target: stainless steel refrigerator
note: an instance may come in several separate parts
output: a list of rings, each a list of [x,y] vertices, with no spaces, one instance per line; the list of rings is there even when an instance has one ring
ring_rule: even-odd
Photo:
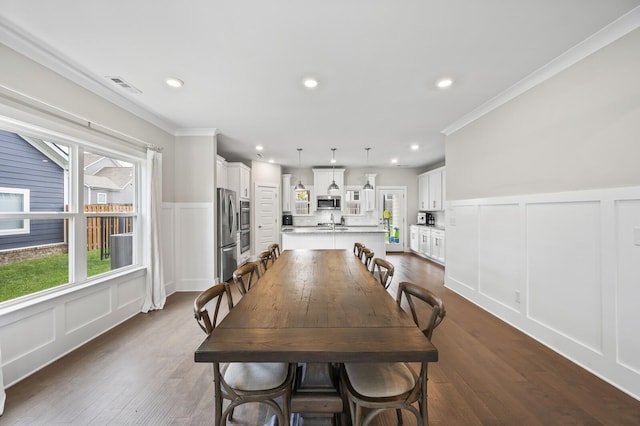
[[[216,229],[217,251],[217,276],[223,281],[229,280],[237,266],[237,236],[238,226],[236,210],[236,191],[220,188],[217,191],[217,224]]]

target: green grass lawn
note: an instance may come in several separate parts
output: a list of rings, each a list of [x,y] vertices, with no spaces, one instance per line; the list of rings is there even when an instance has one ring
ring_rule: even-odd
[[[61,254],[30,260],[17,262],[0,266],[0,302],[8,300],[67,283],[69,281],[68,274],[68,254]],[[88,251],[87,272],[88,276],[92,276],[106,272],[110,270],[110,259],[100,260],[100,250]]]

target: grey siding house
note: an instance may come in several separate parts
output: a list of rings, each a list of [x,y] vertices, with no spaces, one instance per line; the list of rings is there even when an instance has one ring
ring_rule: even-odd
[[[44,154],[25,139],[14,133],[0,130],[0,210],[5,212],[20,209],[33,212],[42,211],[64,211],[64,176],[65,172],[63,168],[49,157]],[[27,221],[7,220],[0,220],[0,251],[4,250],[60,243],[64,242],[64,220],[31,220]]]

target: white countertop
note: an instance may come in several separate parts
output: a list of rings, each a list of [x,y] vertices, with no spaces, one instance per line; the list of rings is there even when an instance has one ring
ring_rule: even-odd
[[[443,227],[431,225],[417,224],[413,224],[410,226],[416,226],[420,227],[429,228],[434,230],[438,230],[445,231],[445,228]]]
[[[374,226],[354,226],[336,225],[335,229],[330,226],[313,226],[305,227],[283,226],[282,231],[283,233],[292,234],[303,234],[330,233],[334,232],[339,233],[384,233],[385,229]]]

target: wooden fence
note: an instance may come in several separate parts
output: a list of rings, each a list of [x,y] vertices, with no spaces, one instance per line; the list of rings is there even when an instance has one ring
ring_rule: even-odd
[[[101,249],[101,258],[109,257],[110,251],[110,236],[114,234],[130,233],[133,232],[133,218],[129,217],[87,217],[87,250]],[[112,213],[117,212],[133,212],[133,206],[129,204],[92,204],[84,206],[84,212]]]

